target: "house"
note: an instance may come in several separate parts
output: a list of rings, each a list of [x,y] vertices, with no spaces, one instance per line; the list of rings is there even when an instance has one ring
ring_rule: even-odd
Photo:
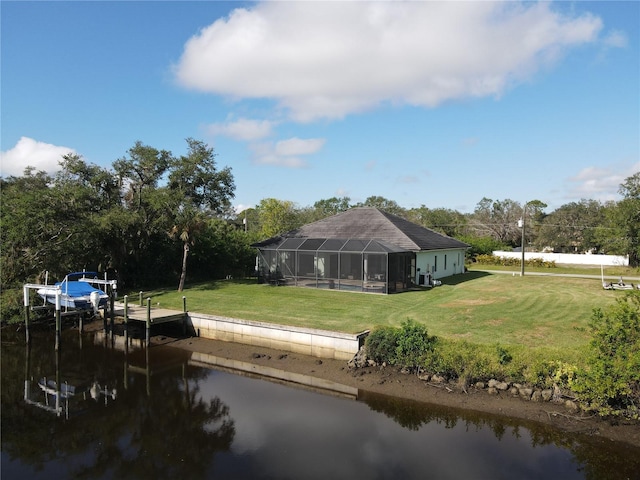
[[[256,267],[259,281],[278,284],[378,293],[392,293],[405,291],[416,285],[432,286],[435,280],[464,272],[464,261],[467,244],[376,208],[368,207],[356,207],[336,215],[306,225],[278,236],[253,244],[258,251]]]

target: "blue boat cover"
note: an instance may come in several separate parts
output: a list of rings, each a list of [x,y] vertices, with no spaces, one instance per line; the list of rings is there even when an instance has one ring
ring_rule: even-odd
[[[90,284],[86,282],[76,281],[69,281],[65,282],[59,282],[55,285],[60,285],[62,290],[61,290],[63,294],[67,294],[68,296],[73,298],[87,296],[87,297],[92,293],[90,292],[96,291],[103,295],[104,293],[103,291],[94,287]]]

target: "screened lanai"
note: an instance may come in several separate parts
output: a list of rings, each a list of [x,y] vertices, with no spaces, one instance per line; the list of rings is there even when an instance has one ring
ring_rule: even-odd
[[[259,281],[280,285],[291,285],[315,288],[333,289],[385,294],[407,290],[411,277],[411,268],[416,254],[383,241],[375,239],[359,239],[280,237],[254,245],[258,250],[257,265]]]

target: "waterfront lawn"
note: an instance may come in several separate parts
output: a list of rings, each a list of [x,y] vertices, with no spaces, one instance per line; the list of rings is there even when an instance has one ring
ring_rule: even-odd
[[[220,280],[190,286],[183,292],[160,290],[144,293],[144,297],[151,296],[153,305],[158,304],[164,308],[182,309],[182,295],[186,296],[189,311],[251,320],[354,333],[373,329],[378,326],[399,326],[409,318],[426,325],[430,334],[482,344],[519,345],[526,348],[578,351],[589,341],[589,322],[594,308],[610,305],[625,292],[604,290],[599,279],[568,278],[545,276],[516,276],[478,272],[469,273],[444,279],[443,285],[435,288],[390,295],[378,295],[294,287],[281,287],[259,284],[254,280]]]

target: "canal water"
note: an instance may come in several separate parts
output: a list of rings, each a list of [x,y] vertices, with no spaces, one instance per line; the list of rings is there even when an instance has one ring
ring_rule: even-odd
[[[278,378],[278,372],[267,372],[269,380],[261,372],[238,364],[235,371],[221,360],[166,346],[143,347],[138,339],[130,343],[98,333],[63,332],[60,352],[54,350],[54,331],[33,332],[31,348],[25,346],[24,333],[12,328],[3,328],[1,358],[1,479],[258,479],[565,479],[640,479],[640,449],[592,436],[573,435],[535,424],[392,398],[303,378],[294,379],[296,384]]]

